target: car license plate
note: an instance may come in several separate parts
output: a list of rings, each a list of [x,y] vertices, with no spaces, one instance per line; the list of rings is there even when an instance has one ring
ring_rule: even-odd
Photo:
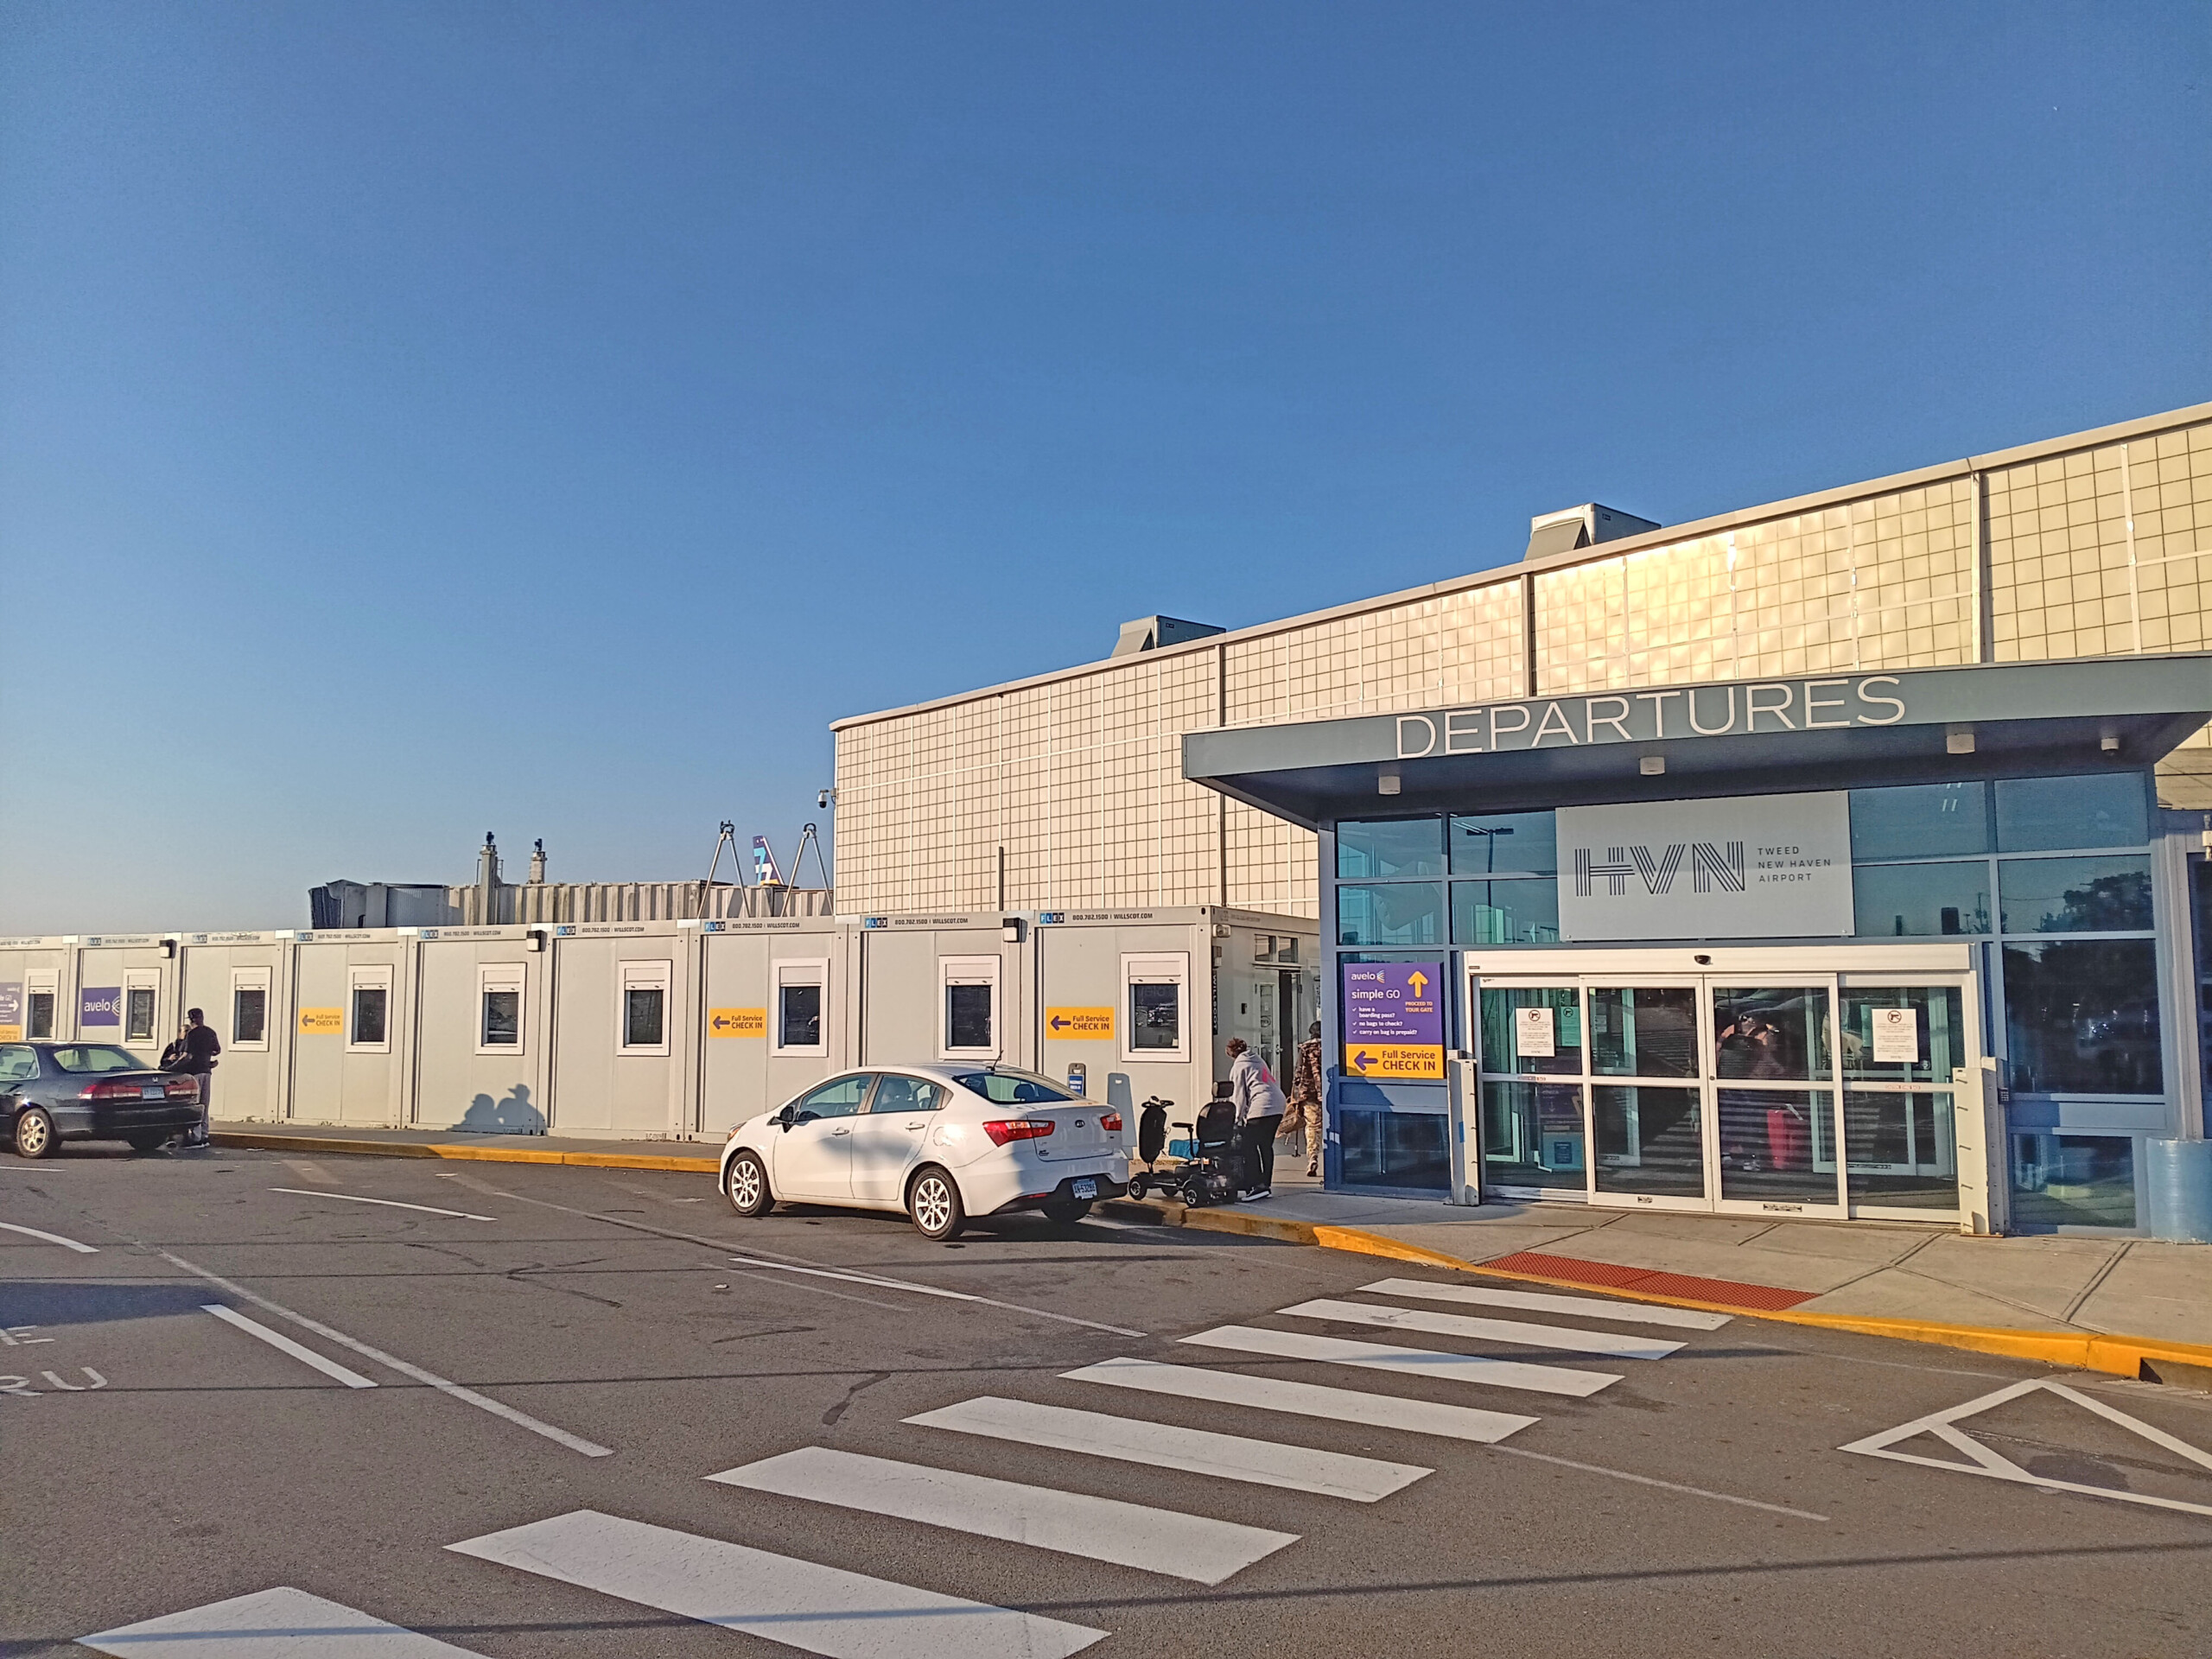
[[[142,1090],[142,1100],[160,1100],[165,1098],[165,1087],[162,1085],[143,1085]]]
[[[1097,1184],[1095,1179],[1084,1179],[1073,1181],[1071,1190],[1072,1198],[1078,1200],[1090,1200],[1097,1198]]]

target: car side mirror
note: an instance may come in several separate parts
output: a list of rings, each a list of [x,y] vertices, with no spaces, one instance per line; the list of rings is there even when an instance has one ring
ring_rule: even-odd
[[[791,1127],[794,1114],[792,1106],[785,1105],[776,1116],[772,1121],[780,1128],[787,1129]]]

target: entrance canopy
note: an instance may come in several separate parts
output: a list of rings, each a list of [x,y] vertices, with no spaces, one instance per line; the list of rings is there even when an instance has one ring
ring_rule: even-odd
[[[2150,766],[2212,719],[2212,653],[1739,680],[1583,693],[1344,719],[1187,733],[1184,737],[1183,776],[1306,828],[1340,818],[1480,808],[1498,810],[2069,772]]]

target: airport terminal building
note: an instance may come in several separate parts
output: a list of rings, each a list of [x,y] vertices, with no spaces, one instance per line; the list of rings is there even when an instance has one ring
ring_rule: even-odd
[[[1371,1192],[1840,1217],[1954,1218],[1968,1230],[2147,1229],[2206,1181],[2202,995],[2212,769],[2212,404],[1663,528],[1598,505],[1538,518],[1521,562],[1323,612],[1225,633],[1160,617],[1130,625],[1108,661],[836,723],[838,911],[887,917],[988,907],[1037,919],[1199,905],[1313,919],[1321,948],[1297,973],[1325,1031],[1331,1185]],[[1284,964],[1230,961],[1217,942],[1216,1026],[1268,986]]]
[[[158,1045],[188,1005],[207,1008],[226,1046],[214,1109],[223,1118],[705,1141],[850,1068],[938,1059],[1043,1069],[1125,1115],[1156,1094],[1188,1112],[1226,1075],[1225,1042],[1242,1036],[1281,1071],[1310,1020],[1324,1026],[1330,1185],[1375,1195],[1947,1221],[1972,1231],[2063,1229],[2212,1235],[2204,1004],[2212,977],[2212,404],[1669,527],[1596,504],[1537,517],[1520,560],[1418,588],[1231,632],[1159,616],[1130,623],[1105,661],[836,723],[835,899],[704,885],[504,886],[486,864],[475,890],[333,883],[307,929],[0,938],[0,1046],[41,1037]]]

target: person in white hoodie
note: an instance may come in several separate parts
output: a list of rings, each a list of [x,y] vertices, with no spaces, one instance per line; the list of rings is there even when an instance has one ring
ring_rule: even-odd
[[[1261,1060],[1242,1039],[1232,1038],[1224,1046],[1231,1060],[1230,1090],[1246,1162],[1247,1185],[1241,1198],[1249,1201],[1270,1198],[1274,1141],[1285,1105],[1283,1092]]]

